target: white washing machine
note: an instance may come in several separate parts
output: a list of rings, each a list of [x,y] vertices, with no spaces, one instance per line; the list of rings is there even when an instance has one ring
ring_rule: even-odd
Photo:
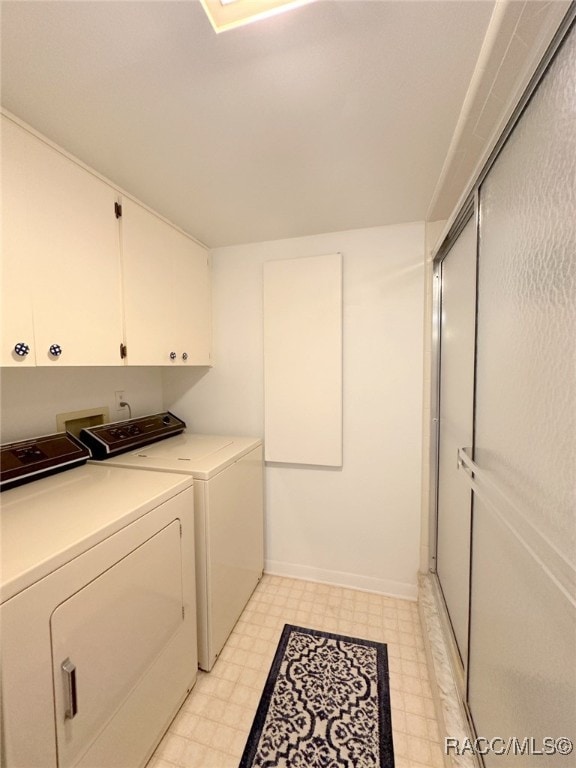
[[[193,495],[193,478],[167,473],[144,473],[102,465],[88,465],[89,451],[69,435],[59,434],[2,446],[1,477],[2,489],[33,479],[31,483],[3,490],[1,504],[0,616],[2,629],[2,764],[8,768],[39,765],[43,768],[120,768],[144,766],[197,677],[197,658],[191,651],[196,642]],[[71,470],[43,477],[67,467]]]
[[[89,446],[95,458],[106,461],[106,465],[188,475],[194,478],[198,649],[199,667],[209,672],[262,575],[263,569],[263,463],[262,440],[255,438],[184,433],[185,423],[170,413],[161,413],[83,430],[80,437]]]

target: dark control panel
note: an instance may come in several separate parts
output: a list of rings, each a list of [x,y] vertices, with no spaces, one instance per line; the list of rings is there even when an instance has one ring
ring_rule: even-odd
[[[57,433],[32,439],[10,443],[0,446],[0,489],[5,490],[12,487],[35,480],[50,474],[78,466],[86,462],[91,456],[89,449],[70,433]]]
[[[181,433],[186,427],[186,423],[169,412],[164,412],[134,419],[91,427],[81,430],[80,438],[90,449],[94,458],[101,460]]]

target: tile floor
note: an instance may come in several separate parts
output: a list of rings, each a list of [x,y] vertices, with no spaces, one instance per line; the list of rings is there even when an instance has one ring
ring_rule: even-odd
[[[393,732],[396,768],[442,768],[444,764],[425,656],[421,627],[416,603],[338,587],[265,575],[255,591],[210,673],[199,672],[197,682],[146,768],[237,768],[284,624],[288,623],[388,643]]]

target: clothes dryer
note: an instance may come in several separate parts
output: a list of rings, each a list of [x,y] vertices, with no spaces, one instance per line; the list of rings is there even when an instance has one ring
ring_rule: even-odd
[[[180,473],[194,478],[194,490],[198,640],[198,663],[203,670],[210,671],[263,573],[263,462],[262,441],[257,438],[236,436],[195,434],[185,431],[185,423],[170,413],[161,413],[83,430],[80,437],[90,448],[96,460],[105,460],[107,465],[159,472]]]
[[[2,629],[2,756],[5,767],[40,766],[48,768],[144,766],[194,683],[197,675],[196,638],[193,496],[193,478],[173,473],[145,473],[104,465],[88,465],[89,451],[69,434],[61,433],[3,445],[0,458],[1,505],[0,618]]]

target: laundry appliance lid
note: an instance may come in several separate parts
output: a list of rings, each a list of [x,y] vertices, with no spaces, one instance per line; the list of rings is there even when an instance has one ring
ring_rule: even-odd
[[[145,446],[140,450],[134,451],[132,455],[196,463],[216,454],[234,442],[233,438],[220,436],[200,435],[181,435],[161,442]]]
[[[260,438],[217,435],[208,435],[189,433],[185,433],[143,447],[105,460],[108,465],[188,474],[199,480],[209,480],[249,452],[261,445]]]

